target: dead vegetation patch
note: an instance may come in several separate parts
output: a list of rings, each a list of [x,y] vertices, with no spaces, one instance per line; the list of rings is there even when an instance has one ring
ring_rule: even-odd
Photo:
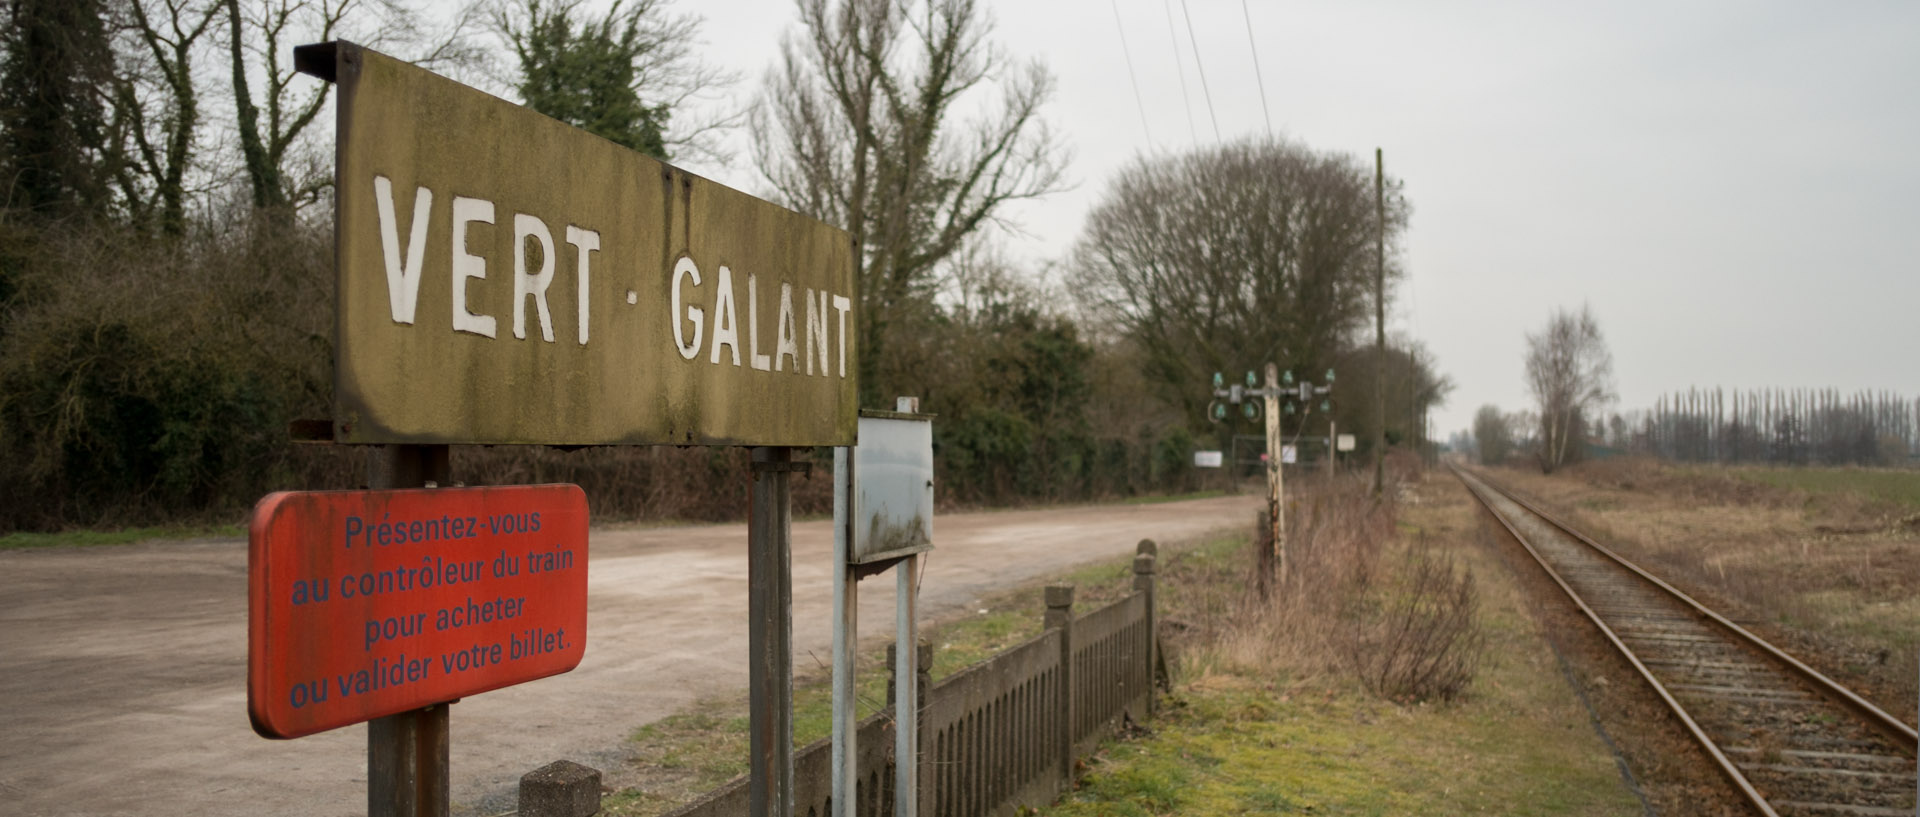
[[[1383,699],[1405,704],[1456,699],[1468,690],[1485,645],[1476,615],[1479,601],[1473,575],[1440,544],[1421,534],[1395,537],[1395,499],[1375,500],[1362,479],[1311,480],[1290,493],[1285,575],[1264,599],[1258,590],[1257,559],[1250,553],[1243,582],[1207,583],[1219,589],[1206,605],[1191,608],[1198,621],[1175,619],[1185,641],[1197,647],[1187,654],[1187,663],[1203,670],[1289,676],[1299,682],[1319,677],[1352,678]]]

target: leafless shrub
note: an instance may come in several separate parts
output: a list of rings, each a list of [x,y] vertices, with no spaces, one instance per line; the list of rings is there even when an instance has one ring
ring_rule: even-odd
[[[1346,658],[1356,675],[1376,695],[1406,703],[1433,700],[1451,700],[1461,695],[1472,681],[1484,648],[1484,636],[1477,623],[1477,597],[1472,570],[1457,568],[1454,557],[1426,546],[1424,535],[1398,573],[1377,582],[1366,576],[1359,583],[1363,588],[1344,618]]]
[[[1405,557],[1385,558],[1394,528],[1394,491],[1375,501],[1364,480],[1309,483],[1290,498],[1286,576],[1263,601],[1257,591],[1252,557],[1244,580],[1231,584],[1233,600],[1217,599],[1192,621],[1181,621],[1189,647],[1183,662],[1189,673],[1216,669],[1284,676],[1297,681],[1317,676],[1354,677],[1377,696],[1404,703],[1458,698],[1472,682],[1485,642],[1477,620],[1477,596],[1473,576],[1444,551],[1422,539],[1407,549]]]

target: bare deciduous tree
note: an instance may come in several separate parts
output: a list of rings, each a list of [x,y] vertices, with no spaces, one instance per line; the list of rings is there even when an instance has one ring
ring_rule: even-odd
[[[995,222],[1009,202],[1041,196],[1061,188],[1066,153],[1039,116],[1054,87],[1052,75],[1037,61],[1017,66],[987,39],[992,26],[977,0],[797,0],[803,27],[783,44],[781,64],[770,74],[753,118],[754,152],[760,169],[785,204],[847,230],[855,241],[860,296],[860,381],[864,400],[886,393],[878,375],[890,332],[932,295],[938,266],[980,229]],[[964,101],[984,113],[962,124],[953,122]]]
[[[1351,156],[1319,153],[1292,142],[1261,140],[1221,145],[1180,156],[1140,158],[1121,172],[1087,220],[1073,258],[1074,284],[1090,314],[1135,342],[1144,354],[1147,378],[1158,385],[1169,402],[1195,418],[1206,401],[1205,378],[1213,371],[1238,372],[1272,361],[1318,374],[1342,353],[1352,334],[1371,317],[1376,213],[1372,173]],[[1408,213],[1403,199],[1395,195],[1386,212],[1388,241],[1404,227]],[[1343,376],[1343,390],[1355,380]]]
[[[1555,309],[1543,332],[1527,334],[1526,376],[1529,389],[1539,409],[1539,461],[1543,472],[1550,473],[1577,456],[1589,418],[1599,418],[1601,408],[1612,400],[1612,358],[1589,307],[1583,304],[1578,313]]]

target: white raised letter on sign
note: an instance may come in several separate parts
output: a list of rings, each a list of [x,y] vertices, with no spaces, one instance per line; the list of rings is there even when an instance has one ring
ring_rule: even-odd
[[[726,344],[731,352],[733,365],[740,366],[740,360],[737,311],[733,294],[731,270],[723,264],[719,269],[716,300],[714,305],[715,329],[710,355],[710,362],[717,365],[720,361],[720,346]]]
[[[832,296],[832,307],[838,312],[839,346],[839,367],[840,377],[845,378],[847,374],[846,367],[847,343],[847,314],[851,307],[850,298],[836,294]]]
[[[566,229],[566,241],[577,248],[577,296],[578,343],[583,346],[588,343],[589,335],[590,254],[600,249],[600,234],[596,231],[586,230],[570,224]]]
[[[451,305],[453,329],[493,338],[496,333],[496,320],[491,316],[473,314],[467,310],[466,281],[470,278],[486,279],[486,259],[470,254],[467,249],[467,228],[470,223],[494,224],[494,203],[486,200],[456,196],[452,205],[452,298]]]
[[[374,181],[392,317],[396,323],[414,324],[424,250],[433,194],[426,186],[417,187],[404,265],[401,261],[401,253],[391,179],[376,174]]]
[[[764,371],[770,370],[770,360],[768,356],[760,353],[758,341],[757,277],[750,274],[747,278],[749,309],[749,364],[754,369]]]
[[[817,362],[819,376],[829,375],[828,350],[828,293],[824,290],[819,291],[807,290],[804,299],[807,305],[805,317],[806,333],[806,373],[814,376]]]
[[[790,283],[781,282],[780,308],[778,313],[775,359],[775,371],[784,371],[784,362],[789,357],[793,358],[796,374],[800,370],[799,352],[795,329],[795,319],[792,301],[792,287]]]
[[[684,359],[691,360],[697,355],[702,339],[704,319],[704,310],[690,304],[685,307],[686,320],[692,323],[693,333],[691,342],[686,340],[681,318],[682,308],[681,283],[683,276],[691,276],[692,284],[697,287],[701,284],[701,277],[697,265],[690,257],[683,256],[676,263],[672,272],[671,295],[675,345]],[[713,362],[717,362],[717,354]]]
[[[514,337],[525,339],[525,299],[530,295],[534,298],[540,323],[543,341],[553,342],[554,338],[546,293],[553,279],[555,267],[553,239],[549,229],[538,217],[523,213],[516,213],[514,217]],[[540,270],[534,274],[527,273],[526,254],[526,242],[529,237],[539,241],[542,256]]]

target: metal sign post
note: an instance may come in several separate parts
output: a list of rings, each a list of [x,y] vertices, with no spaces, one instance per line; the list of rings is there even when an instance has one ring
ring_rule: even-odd
[[[895,728],[895,816],[914,817],[917,809],[918,644],[916,597],[920,555],[932,547],[933,498],[931,416],[916,414],[917,398],[901,397],[895,412],[861,411],[858,446],[835,450],[835,565],[832,764],[835,817],[855,817],[859,771],[856,732],[854,661],[857,642],[857,583],[860,577],[896,569]]]
[[[851,465],[850,448],[834,448],[834,578],[832,652],[832,794],[836,817],[855,817],[857,762],[854,750],[857,721],[855,702],[854,666],[857,643],[857,578],[851,563],[851,488],[848,477]]]
[[[918,575],[919,554],[903,558],[896,569],[896,642],[894,676],[896,680],[894,701],[895,723],[895,816],[900,817],[915,817],[918,803],[918,726],[920,706],[918,695],[918,653],[916,592]]]

